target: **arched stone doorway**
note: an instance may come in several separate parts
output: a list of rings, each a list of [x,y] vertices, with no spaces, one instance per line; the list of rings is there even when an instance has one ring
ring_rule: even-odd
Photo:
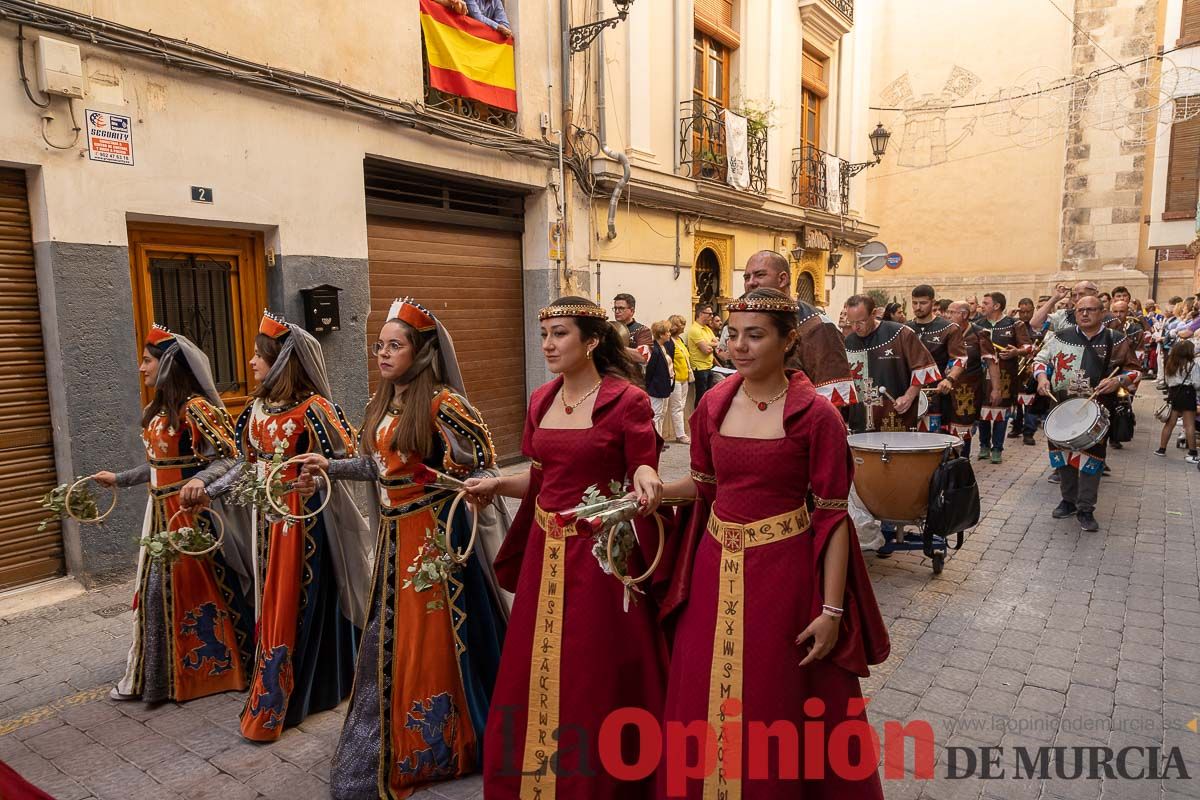
[[[697,255],[694,268],[695,295],[698,303],[716,303],[721,294],[720,280],[721,276],[721,266],[718,255],[710,248],[704,248]]]
[[[796,295],[799,300],[811,305],[816,303],[816,293],[815,282],[812,274],[806,271],[798,272],[796,283]]]

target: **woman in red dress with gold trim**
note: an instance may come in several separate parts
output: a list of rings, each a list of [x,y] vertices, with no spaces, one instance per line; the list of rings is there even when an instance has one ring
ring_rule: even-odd
[[[848,516],[847,501],[852,475],[846,428],[839,414],[801,372],[785,372],[786,358],[797,342],[795,303],[777,290],[756,289],[729,306],[729,351],[738,372],[708,392],[692,417],[691,476],[666,485],[665,495],[699,499],[682,542],[663,610],[673,623],[672,661],[664,718],[669,724],[706,722],[716,738],[717,756],[706,778],[687,781],[686,791],[668,797],[774,800],[778,798],[882,798],[876,754],[852,744],[830,747],[830,736],[841,722],[866,720],[858,679],[888,656],[888,638]],[[729,749],[722,730],[730,721],[742,724],[790,722],[799,736],[785,746],[801,748],[788,760],[799,765],[801,776],[788,775],[773,751],[764,776],[748,776],[750,736],[742,735],[740,760]],[[812,775],[806,754],[817,752],[825,776]],[[808,723],[822,725],[822,741],[808,741]],[[740,762],[743,779],[731,768]],[[838,769],[847,764],[859,771]]]
[[[533,392],[524,432],[523,451],[534,463],[529,471],[513,476],[468,481],[480,503],[496,494],[523,500],[494,566],[501,586],[516,593],[487,727],[484,758],[485,794],[488,800],[606,798],[629,800],[654,797],[654,781],[620,782],[601,768],[597,736],[605,716],[620,707],[639,707],[658,717],[663,705],[668,654],[653,600],[642,594],[625,610],[625,588],[599,564],[595,539],[556,516],[577,507],[590,486],[612,495],[611,481],[630,486],[647,512],[654,509],[662,495],[656,470],[660,445],[648,396],[631,382],[638,373],[600,307],[580,297],[564,297],[540,312],[543,354],[556,379]],[[650,533],[629,556],[628,572],[639,575],[652,560],[655,534]]]
[[[252,628],[241,581],[246,572],[238,546],[247,531],[232,529],[239,523],[236,515],[227,513],[224,549],[204,556],[152,557],[145,546],[139,552],[135,600],[135,630],[125,675],[109,695],[114,699],[181,702],[215,693],[245,690]],[[206,501],[205,487],[229,471],[236,453],[231,422],[214,383],[207,355],[189,340],[155,324],[147,338],[139,371],[155,394],[143,413],[143,440],[148,461],[118,474],[100,471],[94,479],[108,486],[149,484],[148,510],[142,535],[177,529],[193,522],[183,516],[170,522],[181,508]]]

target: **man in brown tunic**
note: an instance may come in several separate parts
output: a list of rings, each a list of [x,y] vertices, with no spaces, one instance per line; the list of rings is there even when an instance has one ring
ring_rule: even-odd
[[[1020,379],[1020,358],[1032,352],[1030,336],[1025,322],[1005,314],[1006,299],[1002,292],[991,292],[984,295],[980,305],[984,318],[976,323],[990,338],[1000,364],[999,404],[984,406],[979,424],[980,446],[977,458],[982,461],[990,458],[992,464],[1001,464],[1008,419],[1014,412],[1022,385]],[[994,389],[996,385],[989,385],[989,396]]]
[[[818,308],[798,300],[799,336],[795,362],[788,365],[801,369],[814,385],[817,391],[839,407],[850,406],[856,402],[855,389],[841,333],[833,321]],[[789,264],[785,257],[775,251],[763,250],[750,257],[744,272],[744,288],[746,292],[763,287],[777,289],[791,295],[791,280]]]
[[[985,372],[990,386],[999,386],[999,368],[989,337],[970,321],[970,307],[965,301],[957,301],[950,304],[948,312],[955,325],[963,332],[963,342],[967,357],[965,370],[950,395],[948,413],[943,419],[943,429],[947,432],[960,437],[966,442],[962,454],[969,457],[974,430],[983,406],[990,401],[992,405],[999,405],[998,388],[990,399],[985,394]]]
[[[911,303],[913,318],[906,323],[920,338],[944,376],[934,390],[921,390],[928,401],[928,409],[919,419],[917,429],[921,431],[940,432],[950,405],[950,396],[965,370],[967,355],[963,340],[962,330],[952,322],[937,315],[934,288],[928,285],[919,285],[912,290]]]
[[[850,410],[850,429],[857,433],[870,430],[889,431],[907,431],[915,429],[917,422],[917,397],[922,386],[937,384],[941,379],[941,373],[929,352],[914,331],[902,323],[877,320],[874,315],[875,303],[870,296],[854,295],[846,302],[847,314],[852,330],[845,338],[845,346],[860,403]]]

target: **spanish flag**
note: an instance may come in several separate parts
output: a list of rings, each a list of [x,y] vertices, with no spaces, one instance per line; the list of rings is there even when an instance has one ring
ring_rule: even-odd
[[[431,0],[420,0],[421,21],[430,74],[429,81],[432,88],[449,94],[473,99],[501,109],[517,112],[513,42],[486,25],[466,15],[457,14]]]

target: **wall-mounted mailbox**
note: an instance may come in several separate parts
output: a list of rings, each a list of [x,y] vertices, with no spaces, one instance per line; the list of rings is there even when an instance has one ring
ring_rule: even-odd
[[[314,334],[331,332],[340,330],[340,321],[339,294],[342,290],[338,287],[327,284],[300,290],[303,300],[305,323],[305,329]]]

